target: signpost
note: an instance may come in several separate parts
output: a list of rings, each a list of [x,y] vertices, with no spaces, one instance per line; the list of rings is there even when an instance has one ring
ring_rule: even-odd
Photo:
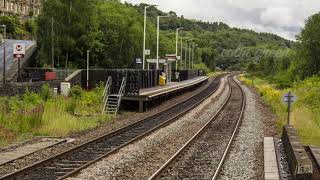
[[[136,65],[136,69],[143,69],[143,62],[142,58],[136,58],[135,61]]]
[[[145,50],[145,55],[149,56],[151,53],[152,52],[148,49]]]
[[[24,58],[25,54],[25,44],[14,44],[13,47],[13,54],[14,58],[17,58],[18,60],[18,83],[21,79],[21,58]]]
[[[287,124],[290,125],[290,119],[291,107],[292,103],[293,103],[295,102],[297,98],[296,97],[292,92],[289,92],[283,96],[283,101],[288,104],[288,107],[287,112],[288,110]]]

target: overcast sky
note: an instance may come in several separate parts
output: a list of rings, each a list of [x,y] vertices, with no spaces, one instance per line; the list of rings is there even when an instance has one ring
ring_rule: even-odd
[[[269,32],[277,34],[285,38],[293,40],[295,39],[295,35],[299,33],[304,24],[305,19],[311,15],[320,11],[320,0],[125,0],[128,2],[135,4],[144,3],[155,4],[159,5],[159,9],[167,12],[171,10],[176,12],[179,16],[183,15],[188,18],[196,19],[206,21],[212,21],[224,22],[233,27],[237,27],[249,29],[260,32]]]

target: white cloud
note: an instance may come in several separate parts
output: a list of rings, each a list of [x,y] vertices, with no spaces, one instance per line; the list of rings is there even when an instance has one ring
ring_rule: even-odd
[[[180,15],[184,15],[185,17],[197,19],[205,21],[219,21],[224,22],[234,27],[247,28],[260,32],[268,32],[275,33],[283,37],[290,39],[294,39],[296,34],[298,34],[304,25],[304,21],[311,15],[320,11],[320,0],[200,0],[126,0],[128,2],[136,4],[139,3],[158,4],[160,10],[169,11],[171,10],[176,12]]]

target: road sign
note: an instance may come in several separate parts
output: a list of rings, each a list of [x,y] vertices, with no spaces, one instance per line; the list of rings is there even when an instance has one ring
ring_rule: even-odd
[[[151,51],[147,49],[145,51],[145,55],[150,55],[151,53]]]
[[[14,58],[24,58],[25,54],[25,44],[14,44],[13,47],[13,54]]]

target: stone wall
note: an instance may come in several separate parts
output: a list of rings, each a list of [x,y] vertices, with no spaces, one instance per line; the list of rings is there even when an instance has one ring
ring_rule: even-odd
[[[43,85],[45,84],[49,84],[51,88],[60,88],[60,85],[61,81],[51,81],[49,82],[41,82],[23,83],[10,83],[3,85],[1,83],[0,88],[0,96],[13,96],[23,94],[25,93],[27,89],[31,92],[40,92]]]
[[[313,170],[312,163],[307,154],[303,146],[300,141],[296,131],[293,127],[294,126],[286,125],[283,130],[282,139],[285,151],[288,161],[289,166],[292,174],[293,174],[294,179],[301,180],[310,180],[312,177]]]

